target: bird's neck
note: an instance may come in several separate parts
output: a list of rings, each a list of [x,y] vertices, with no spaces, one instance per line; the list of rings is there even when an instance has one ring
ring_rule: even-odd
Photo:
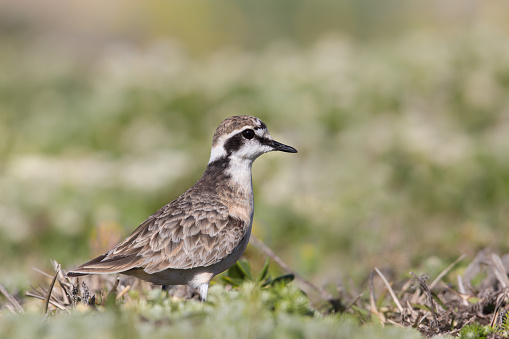
[[[214,191],[213,194],[226,205],[228,206],[232,215],[235,215],[247,222],[252,222],[254,206],[251,170],[253,161],[240,158],[232,157],[224,157],[209,163],[202,179],[207,182],[211,183]]]
[[[227,157],[225,156],[210,162],[209,163],[203,177],[207,177],[211,180],[213,180],[218,184],[225,184],[232,190],[245,193],[252,194],[252,160],[236,157]]]
[[[230,185],[239,189],[244,190],[252,194],[253,189],[252,186],[252,161],[250,160],[235,158],[231,158],[229,164],[228,168],[226,172],[229,176]]]

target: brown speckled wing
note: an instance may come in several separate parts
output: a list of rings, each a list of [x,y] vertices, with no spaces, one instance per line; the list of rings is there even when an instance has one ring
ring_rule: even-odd
[[[234,251],[246,234],[248,226],[242,220],[229,216],[228,209],[225,205],[218,203],[192,201],[184,201],[177,199],[159,210],[142,223],[130,236],[104,255],[84,264],[71,272],[76,275],[94,273],[117,273],[136,268],[142,268],[150,274],[169,269],[190,269],[195,267],[210,266],[222,260]]]

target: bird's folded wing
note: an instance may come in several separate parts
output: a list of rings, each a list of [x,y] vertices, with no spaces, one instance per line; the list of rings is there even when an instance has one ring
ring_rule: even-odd
[[[246,234],[248,226],[243,220],[230,216],[226,206],[218,203],[214,205],[195,202],[183,202],[179,204],[169,204],[162,208],[151,216],[136,229],[131,235],[107,253],[82,265],[71,272],[75,275],[95,273],[117,273],[136,268],[143,268],[145,272],[150,274],[169,269],[190,269],[195,267],[210,266],[222,260],[234,251]]]

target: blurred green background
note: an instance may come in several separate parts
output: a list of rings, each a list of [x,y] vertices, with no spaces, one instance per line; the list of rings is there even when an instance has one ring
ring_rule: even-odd
[[[59,0],[29,1],[1,1],[0,7],[0,283],[10,288],[22,288],[32,276],[31,266],[50,271],[50,257],[70,268],[108,249],[161,206],[175,198],[200,177],[208,160],[212,135],[218,124],[229,115],[250,114],[265,120],[274,139],[298,148],[298,155],[268,154],[255,162],[253,177],[255,192],[255,234],[301,274],[318,284],[362,280],[374,266],[390,269],[402,276],[412,269],[434,275],[463,252],[471,256],[488,245],[502,252],[509,250],[509,33],[509,3],[472,1],[287,1],[103,1],[71,2]],[[263,262],[262,255],[250,247],[245,255],[254,262]]]

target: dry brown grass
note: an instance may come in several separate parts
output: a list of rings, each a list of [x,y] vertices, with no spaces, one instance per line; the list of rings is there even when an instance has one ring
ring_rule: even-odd
[[[487,249],[480,252],[466,267],[461,275],[451,278],[452,272],[464,258],[463,255],[450,265],[430,283],[426,275],[418,276],[410,271],[408,279],[392,283],[380,269],[374,268],[367,282],[369,293],[355,293],[341,289],[339,298],[332,297],[330,293],[300,278],[295,282],[300,286],[318,291],[314,304],[317,311],[326,314],[341,312],[358,316],[362,322],[372,322],[379,323],[383,326],[394,326],[418,329],[424,336],[447,335],[457,336],[464,326],[475,323],[495,329],[502,324],[509,311],[509,254],[501,256]],[[56,271],[53,275],[39,271],[48,281],[48,287],[34,287],[26,296],[43,300],[42,310],[44,314],[60,312],[69,312],[78,307],[102,307],[110,303],[127,303],[143,294],[132,294],[126,293],[132,290],[144,291],[161,287],[142,282],[132,277],[116,277],[112,275],[90,276],[79,279],[65,277],[65,271],[61,270],[58,263],[53,262]],[[0,292],[7,298],[4,307],[13,313],[20,314],[24,312],[22,304],[26,301],[21,298],[16,299],[0,285]],[[186,287],[176,287],[168,290],[168,296],[182,301],[196,297],[196,293]],[[493,338],[504,337],[494,332]],[[445,277],[456,284],[444,282]],[[285,270],[292,270],[286,265]],[[227,285],[227,289],[233,288]]]

